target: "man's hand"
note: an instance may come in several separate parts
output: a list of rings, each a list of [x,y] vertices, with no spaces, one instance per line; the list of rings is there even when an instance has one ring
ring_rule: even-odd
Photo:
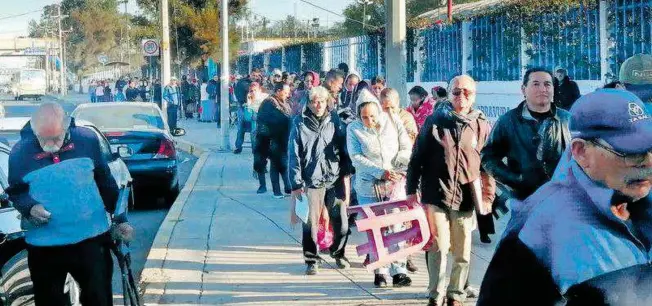
[[[124,241],[129,242],[133,240],[133,234],[134,230],[132,226],[130,224],[126,223],[121,223],[117,225],[116,225],[114,229],[114,234],[116,238],[121,240]]]
[[[290,224],[292,229],[294,229],[297,223],[299,223],[300,219],[299,218],[294,210],[291,210],[290,213]]]
[[[51,215],[51,213],[46,210],[42,204],[37,204],[32,207],[30,211],[30,215],[33,221],[36,221],[36,223],[41,224],[48,223],[50,219]]]
[[[407,203],[412,204],[418,204],[420,202],[419,198],[417,194],[410,194],[412,195],[408,195],[406,201],[407,199]]]
[[[292,196],[296,199],[300,201],[302,201],[304,192],[303,188],[300,188],[292,191]]]

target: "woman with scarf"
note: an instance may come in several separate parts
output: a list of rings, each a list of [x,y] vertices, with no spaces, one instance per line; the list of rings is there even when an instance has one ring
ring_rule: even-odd
[[[435,101],[428,98],[428,93],[423,87],[419,86],[414,86],[408,93],[411,101],[411,105],[407,107],[407,111],[411,113],[414,117],[418,127],[420,130],[427,118],[433,113],[434,109]]]
[[[290,104],[292,109],[292,116],[300,114],[302,110],[307,103],[310,90],[320,85],[320,79],[319,74],[313,71],[308,71],[303,74],[303,82],[299,86],[292,96],[290,100]]]
[[[287,149],[289,137],[289,130],[291,114],[291,108],[288,100],[290,93],[290,86],[284,83],[277,83],[274,88],[274,94],[263,101],[258,111],[257,120],[256,140],[254,146],[254,169],[257,173],[260,184],[258,193],[262,193],[266,192],[265,174],[266,160],[269,158],[271,164],[270,178],[272,185],[275,198],[280,199],[284,197],[281,191],[280,186],[279,176],[283,179],[285,192],[288,196],[291,192],[287,170]]]

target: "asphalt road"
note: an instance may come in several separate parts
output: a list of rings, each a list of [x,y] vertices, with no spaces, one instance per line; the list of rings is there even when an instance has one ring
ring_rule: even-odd
[[[160,199],[144,194],[137,189],[134,194],[137,194],[135,205],[137,209],[130,212],[128,218],[135,230],[134,240],[130,246],[132,261],[132,270],[138,282],[139,277],[142,272],[148,254],[156,234],[168,211],[168,208],[151,208],[154,207],[160,207]],[[4,95],[0,95],[0,104],[5,108],[5,117],[30,117],[32,113],[36,110],[39,104],[45,102],[59,102],[67,113],[71,113],[76,107],[78,102],[70,101],[66,101],[66,99],[56,99],[49,97],[43,97],[41,101],[28,100],[24,101],[14,101],[11,97]],[[183,186],[187,180],[194,165],[197,160],[194,156],[178,150],[179,170],[180,182]],[[114,301],[115,305],[123,305],[122,300],[122,284],[119,267],[114,259],[114,275],[113,279],[114,297]]]

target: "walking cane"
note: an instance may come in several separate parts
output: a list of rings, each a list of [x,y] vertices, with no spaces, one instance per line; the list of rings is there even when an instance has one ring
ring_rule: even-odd
[[[141,306],[138,294],[138,288],[135,281],[131,267],[131,257],[128,242],[116,238],[111,248],[111,249],[118,262],[121,273],[123,292],[123,302],[125,306]],[[126,219],[129,203],[129,198],[133,197],[131,180],[129,180],[120,191],[119,199],[116,206],[114,218]]]

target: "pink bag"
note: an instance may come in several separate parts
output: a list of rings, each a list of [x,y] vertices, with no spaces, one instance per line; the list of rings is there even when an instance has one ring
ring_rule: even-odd
[[[330,223],[328,219],[324,218],[323,213],[321,217],[320,215],[317,237],[317,244],[320,251],[328,250],[333,243],[333,237],[334,237],[332,225]]]

